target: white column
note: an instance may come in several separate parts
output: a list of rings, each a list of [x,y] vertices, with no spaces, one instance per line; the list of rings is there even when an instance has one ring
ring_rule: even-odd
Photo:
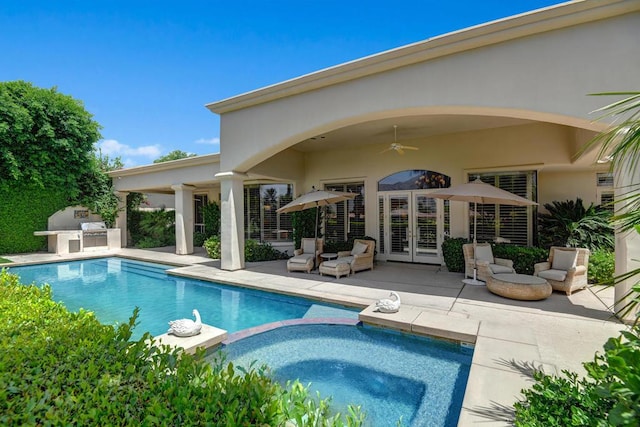
[[[246,178],[246,174],[231,172],[224,172],[216,174],[216,178],[220,179],[221,185],[221,268],[231,271],[245,268],[244,247],[244,187],[243,182]]]
[[[117,196],[118,200],[118,215],[116,219],[115,228],[120,228],[121,247],[126,248],[128,244],[127,211],[127,196],[130,192],[115,191],[115,195]]]
[[[635,229],[624,233],[616,231],[615,238],[615,277],[640,268],[640,235]],[[615,185],[615,200],[619,200],[629,196],[629,188],[635,188],[638,184],[638,176],[632,176],[632,172],[637,175],[637,171],[630,171],[626,163],[616,167],[614,171]],[[638,281],[639,276],[635,276],[619,283],[615,287],[615,313],[620,314],[619,312],[630,299],[622,299],[631,289],[634,284]],[[624,320],[632,323],[635,319],[635,311],[624,316]],[[624,202],[615,204],[617,214],[624,212]]]
[[[194,212],[193,191],[195,187],[183,184],[180,184],[171,186],[175,193],[175,214],[176,254],[183,255],[193,253]]]

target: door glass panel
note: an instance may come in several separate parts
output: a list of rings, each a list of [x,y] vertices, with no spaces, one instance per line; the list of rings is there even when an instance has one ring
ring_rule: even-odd
[[[438,247],[437,242],[437,207],[435,199],[420,195],[416,195],[415,200],[416,246],[415,256],[437,254]]]
[[[390,230],[390,253],[400,253],[409,254],[408,230],[409,208],[409,200],[407,196],[389,196],[390,208],[389,222]]]

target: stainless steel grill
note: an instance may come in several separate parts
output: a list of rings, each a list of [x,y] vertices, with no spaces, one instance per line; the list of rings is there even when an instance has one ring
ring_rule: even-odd
[[[81,223],[80,226],[82,233],[83,247],[91,247],[104,246],[108,244],[107,228],[105,223],[101,221],[97,222],[89,222]]]

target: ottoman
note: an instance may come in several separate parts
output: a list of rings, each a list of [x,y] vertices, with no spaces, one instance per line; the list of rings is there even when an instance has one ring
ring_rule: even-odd
[[[521,300],[540,300],[545,299],[551,295],[552,291],[552,287],[545,279],[535,276],[520,274],[493,274],[487,280],[486,285],[488,290],[493,293],[507,298]]]
[[[332,275],[339,279],[342,276],[349,276],[351,269],[350,263],[342,260],[338,259],[329,261],[325,261],[320,264],[319,268],[319,272],[321,276],[324,274]]]

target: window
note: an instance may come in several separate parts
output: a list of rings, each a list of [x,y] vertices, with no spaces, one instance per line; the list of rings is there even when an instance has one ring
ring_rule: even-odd
[[[603,208],[610,211],[610,212],[614,213],[615,209],[614,200],[614,193],[611,191],[606,191],[600,193],[599,201],[602,208]]]
[[[597,186],[600,187],[613,187],[614,183],[613,173],[597,173]]]
[[[257,184],[253,185],[245,186],[244,190],[245,204],[245,238],[257,240],[263,242],[286,241],[291,241],[292,237],[291,213],[277,213],[277,209],[292,201],[293,188],[291,184]]]
[[[535,207],[527,207],[493,204],[477,204],[477,212],[474,212],[474,204],[470,204],[470,216],[469,220],[470,228],[469,235],[473,238],[474,215],[476,215],[477,227],[477,242],[505,241],[520,245],[532,245],[535,238],[536,229],[535,225],[536,211]],[[479,178],[484,182],[531,200],[536,201],[537,197],[536,187],[537,175],[535,171],[524,171],[520,172],[510,172],[469,174],[469,182]]]
[[[208,196],[205,194],[195,194],[194,197],[194,232],[205,233],[204,214],[204,208],[208,203]]]
[[[345,241],[351,239],[365,236],[365,215],[364,192],[364,182],[358,182],[356,183],[347,183],[329,184],[325,185],[325,190],[332,191],[352,192],[358,194],[354,199],[326,206],[324,217],[324,236],[326,241]]]
[[[604,173],[597,173],[596,176],[597,194],[599,203],[602,208],[609,210],[613,213],[615,209],[614,204],[614,178],[612,173],[608,172]]]

